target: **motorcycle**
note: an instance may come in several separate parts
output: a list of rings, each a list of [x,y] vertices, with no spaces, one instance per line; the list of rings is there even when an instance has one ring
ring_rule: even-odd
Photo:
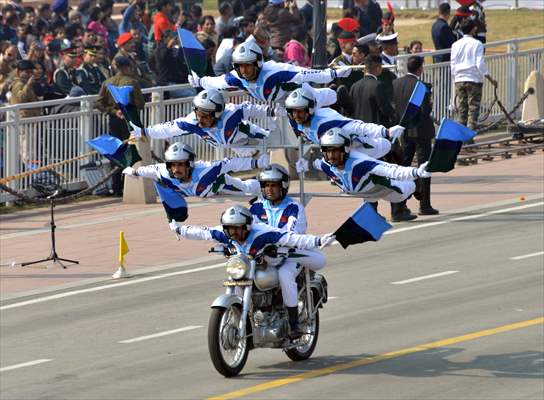
[[[308,359],[316,349],[319,332],[319,310],[328,301],[328,289],[325,277],[306,268],[297,267],[298,272],[297,277],[299,324],[303,334],[300,338],[291,340],[287,309],[283,304],[278,271],[283,261],[294,249],[280,249],[271,245],[253,257],[241,254],[230,254],[228,249],[221,245],[209,251],[222,253],[227,257],[226,268],[228,278],[223,284],[226,288],[226,293],[216,298],[211,305],[212,310],[208,327],[208,348],[212,362],[217,371],[226,377],[237,376],[246,364],[250,350],[258,348],[273,348],[282,349],[291,360],[299,361]]]

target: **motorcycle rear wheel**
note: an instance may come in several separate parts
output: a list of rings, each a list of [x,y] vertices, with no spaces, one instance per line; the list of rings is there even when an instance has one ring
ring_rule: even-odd
[[[315,318],[311,326],[305,326],[305,330],[306,328],[315,333],[309,334],[304,335],[296,341],[302,345],[289,349],[285,350],[285,352],[290,359],[294,361],[302,361],[310,358],[314,351],[317,344],[318,337],[319,333],[319,310],[314,310],[316,311]]]
[[[238,306],[233,305],[228,308],[213,308],[210,316],[208,328],[208,347],[212,363],[218,372],[226,377],[231,377],[239,374],[247,361],[249,350],[247,338],[237,338],[237,332],[241,315],[241,311]]]

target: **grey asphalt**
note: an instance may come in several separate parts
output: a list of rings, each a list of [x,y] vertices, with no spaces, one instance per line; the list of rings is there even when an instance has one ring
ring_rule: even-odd
[[[0,369],[39,359],[52,359],[46,363],[0,372],[0,399],[195,399],[219,395],[298,374],[432,342],[537,318],[544,316],[544,255],[515,260],[510,258],[544,251],[544,206],[538,205],[384,236],[380,242],[354,246],[345,251],[338,246],[327,249],[328,264],[326,272],[332,298],[321,313],[321,330],[317,349],[310,361],[294,363],[279,350],[257,350],[252,352],[241,377],[226,379],[216,373],[209,360],[206,341],[206,329],[211,301],[222,292],[221,283],[225,272],[220,268],[67,297],[0,311]],[[250,394],[245,398],[264,399],[541,399],[544,395],[544,331],[543,323],[417,352]],[[124,340],[188,326],[203,326],[192,330],[133,343],[118,343]],[[392,283],[447,271],[459,271],[451,274],[404,284]],[[2,302],[2,306],[44,296],[39,296]],[[426,223],[400,224],[395,229]],[[183,241],[179,245],[189,249],[190,242]],[[526,201],[509,207],[529,205]]]

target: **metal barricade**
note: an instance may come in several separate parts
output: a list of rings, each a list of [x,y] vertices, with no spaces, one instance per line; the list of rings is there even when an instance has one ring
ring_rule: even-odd
[[[83,96],[85,97],[13,105],[0,108],[0,176],[5,177],[14,175],[39,165],[46,165],[57,161],[69,159],[90,150],[85,142],[108,131],[108,117],[93,108],[97,96]],[[507,53],[487,55],[486,60],[491,73],[499,82],[499,99],[509,108],[518,101],[524,81],[531,70],[543,71],[544,48],[540,47],[521,51],[517,50],[519,43],[544,39],[544,35],[490,43],[485,48],[507,45]],[[151,101],[147,102],[141,116],[143,122],[146,126],[186,116],[192,109],[192,97],[165,100],[165,93],[170,90],[186,88],[190,85],[175,85],[166,87],[145,88],[142,93],[151,95]],[[453,93],[449,62],[425,65],[424,80],[433,84],[433,96],[434,118],[452,117]],[[194,147],[200,159],[209,160],[220,158],[230,154],[230,150],[216,149],[193,135],[171,139],[182,141]],[[42,108],[79,102],[78,111],[67,113],[26,118],[21,118],[21,109]],[[80,166],[94,160],[85,159],[63,166],[57,170],[67,183],[82,182]],[[244,92],[239,91],[229,93],[229,102],[239,103],[243,101],[257,102]],[[482,111],[486,112],[493,99],[492,87],[484,84]],[[8,184],[15,189],[29,189],[33,178],[29,177],[18,181],[13,181]],[[289,143],[289,125],[285,119],[277,123],[283,131],[281,144]],[[157,156],[162,156],[165,144],[163,140],[153,140],[152,148]],[[397,59],[398,73],[402,76],[408,55],[399,55]],[[418,54],[427,57],[448,53],[449,49]],[[500,110],[495,105],[489,112],[490,117],[500,117]],[[253,121],[265,128],[269,127],[269,118]]]

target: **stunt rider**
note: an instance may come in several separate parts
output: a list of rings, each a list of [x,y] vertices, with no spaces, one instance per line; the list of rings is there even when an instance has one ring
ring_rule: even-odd
[[[242,158],[234,158],[208,162],[204,161],[195,161],[195,153],[189,145],[178,143],[174,143],[168,147],[164,155],[166,162],[136,168],[128,167],[123,170],[123,174],[135,177],[141,177],[153,179],[156,185],[161,185],[172,188],[185,197],[193,196],[200,197],[209,197],[220,193],[235,194],[245,193],[254,194],[259,194],[259,187],[249,180],[245,181],[231,176],[227,173],[267,167],[269,163],[269,156],[265,154],[260,156],[257,160],[248,157]],[[188,218],[186,213],[179,223]],[[168,221],[174,224],[175,221]]]
[[[372,158],[360,152],[350,152],[351,141],[343,135],[341,129],[335,127],[324,133],[320,139],[321,150],[325,159],[315,159],[312,165],[314,169],[322,171],[343,191],[349,194],[363,194],[365,201],[371,202],[381,199],[394,203],[400,202],[408,198],[415,191],[415,185],[413,181],[419,178],[427,178],[431,176],[430,172],[426,171],[427,162],[417,168],[411,167],[405,167],[389,163]],[[309,170],[308,161],[301,158],[297,163],[297,171],[301,172]]]
[[[198,240],[214,240],[227,246],[236,253],[252,256],[256,255],[266,247],[272,245],[302,249],[313,249],[330,245],[335,239],[334,235],[330,233],[320,236],[296,233],[276,228],[269,225],[253,221],[253,216],[247,208],[236,205],[225,210],[220,217],[221,225],[214,227],[180,226],[175,227],[176,233],[189,239]],[[283,299],[288,311],[290,328],[290,336],[293,340],[305,334],[299,329],[298,318],[298,294],[295,282],[294,292],[291,285],[288,285],[286,279],[282,279],[282,271],[285,267],[289,270],[296,268],[296,262],[287,258],[279,270],[280,276],[280,283]],[[326,260],[322,257],[323,266]]]
[[[314,91],[309,85],[304,85],[290,93],[285,102],[285,106],[290,123],[296,135],[314,144],[319,144],[319,140],[324,133],[331,128],[338,128],[344,137],[349,138],[353,146],[352,150],[362,152],[374,158],[381,158],[390,151],[392,142],[404,133],[404,127],[397,125],[388,129],[383,126],[345,117],[331,108],[325,107],[318,107]]]
[[[260,141],[269,135],[269,131],[247,120],[251,118],[261,118],[272,117],[276,114],[268,106],[246,103],[238,104],[226,103],[222,93],[214,89],[201,91],[193,99],[193,111],[185,117],[154,125],[143,130],[133,125],[133,136],[138,137],[143,134],[152,138],[161,139],[177,136],[195,135],[215,147],[223,147],[233,145],[247,145],[250,139],[255,139]],[[238,149],[239,154],[247,154],[249,149]]]
[[[295,89],[305,82],[311,82],[319,84],[329,83],[338,78],[347,77],[351,72],[350,68],[342,68],[335,70],[330,68],[323,70],[308,69],[290,64],[271,61],[263,62],[263,54],[261,49],[255,41],[251,40],[238,45],[233,52],[232,59],[234,70],[218,77],[204,77],[200,78],[193,72],[188,78],[191,85],[195,87],[202,87],[206,89],[237,89],[246,91],[254,98],[261,101],[273,102],[282,99],[291,91]],[[331,89],[325,88],[318,90],[318,101],[321,106],[336,103],[336,92]]]

